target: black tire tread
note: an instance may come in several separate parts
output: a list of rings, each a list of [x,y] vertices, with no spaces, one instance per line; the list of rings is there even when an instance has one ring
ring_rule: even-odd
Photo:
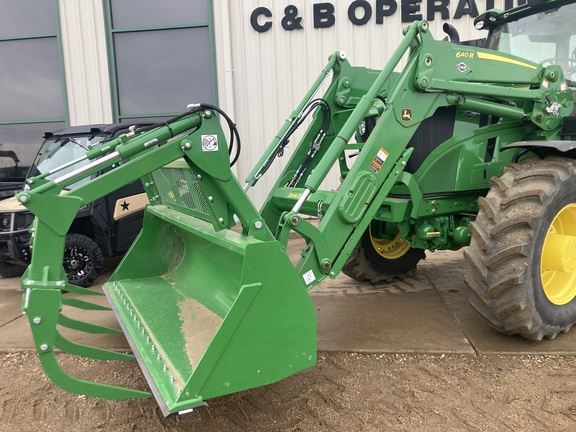
[[[0,261],[0,276],[4,278],[10,278],[21,277],[26,269],[26,266]]]
[[[576,176],[576,168],[572,162],[564,158],[549,157],[543,160],[532,159],[507,166],[501,178],[491,178],[491,190],[486,197],[478,199],[480,210],[476,221],[471,224],[472,242],[463,253],[471,271],[465,276],[465,283],[471,292],[470,303],[489,325],[506,334],[518,334],[528,339],[554,338],[558,333],[568,331],[572,324],[562,327],[546,324],[536,308],[534,300],[531,296],[532,284],[529,268],[533,248],[534,222],[540,219],[547,206],[553,201],[555,193],[561,183],[570,176]]]
[[[88,274],[79,279],[73,280],[69,280],[70,283],[85,288],[89,287],[101,273],[103,261],[103,255],[98,245],[90,238],[81,234],[72,233],[67,235],[66,240],[66,249],[72,245],[74,245],[82,249],[90,254],[92,259],[91,263],[92,265]]]
[[[342,270],[344,274],[360,282],[368,282],[372,284],[392,283],[397,280],[401,280],[415,274],[417,264],[420,260],[425,259],[425,251],[418,249],[411,249],[402,257],[396,260],[387,260],[384,258],[365,250],[367,244],[371,244],[369,240],[359,241]],[[380,263],[376,260],[386,261],[389,270],[385,272],[378,269]],[[369,238],[368,230],[363,236]]]

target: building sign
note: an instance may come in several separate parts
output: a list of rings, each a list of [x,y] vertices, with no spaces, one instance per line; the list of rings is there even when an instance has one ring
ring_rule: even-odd
[[[479,16],[479,9],[477,3],[485,3],[485,10],[494,9],[496,0],[377,0],[372,2],[365,0],[355,0],[350,3],[347,10],[348,19],[354,25],[360,26],[373,22],[377,24],[383,24],[386,17],[400,13],[402,23],[408,23],[420,20],[433,21],[437,16],[444,20],[453,19],[459,19],[466,15],[473,17]],[[274,17],[270,9],[266,7],[256,7],[251,14],[250,21],[252,28],[259,33],[268,32],[277,21],[285,31],[290,31],[304,29],[301,12],[298,6],[292,4],[285,7],[283,17]],[[336,6],[330,2],[320,2],[313,4],[312,19],[314,29],[329,28],[335,25]],[[502,0],[504,10],[514,7],[515,0]],[[449,6],[451,2],[457,4],[454,14],[450,16]],[[525,4],[528,0],[517,0],[518,5]]]

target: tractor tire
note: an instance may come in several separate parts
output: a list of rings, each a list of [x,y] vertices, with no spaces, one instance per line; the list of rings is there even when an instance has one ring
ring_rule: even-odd
[[[4,278],[10,278],[21,277],[26,269],[26,266],[4,262],[0,260],[0,276]]]
[[[424,250],[414,249],[403,239],[398,235],[392,240],[374,237],[369,227],[359,241],[342,270],[344,274],[360,282],[369,282],[373,284],[384,283],[389,283],[395,280],[401,280],[415,272],[417,263],[426,257]]]
[[[90,238],[80,234],[67,234],[64,253],[63,264],[69,283],[82,287],[89,287],[100,274],[102,268],[103,256],[99,246]]]
[[[492,177],[490,192],[478,201],[480,209],[476,221],[471,224],[472,240],[464,255],[472,271],[465,277],[465,283],[471,291],[470,303],[490,326],[508,335],[518,335],[531,340],[552,339],[562,332],[567,332],[576,321],[576,161],[560,157],[548,157],[542,160],[532,159],[508,165],[500,178]]]

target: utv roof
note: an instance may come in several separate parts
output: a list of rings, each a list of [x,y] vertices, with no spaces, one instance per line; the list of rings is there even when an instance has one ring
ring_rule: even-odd
[[[121,130],[128,129],[131,125],[142,126],[147,126],[152,124],[152,122],[134,121],[136,122],[107,124],[94,124],[74,126],[51,132],[47,132],[43,135],[45,140],[54,136],[77,135],[98,134],[114,134]]]

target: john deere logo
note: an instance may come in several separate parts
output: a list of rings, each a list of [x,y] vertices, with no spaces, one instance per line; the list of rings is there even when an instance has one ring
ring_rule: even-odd
[[[408,122],[412,120],[413,116],[412,109],[408,108],[404,108],[403,110],[402,108],[401,119],[404,122]]]

